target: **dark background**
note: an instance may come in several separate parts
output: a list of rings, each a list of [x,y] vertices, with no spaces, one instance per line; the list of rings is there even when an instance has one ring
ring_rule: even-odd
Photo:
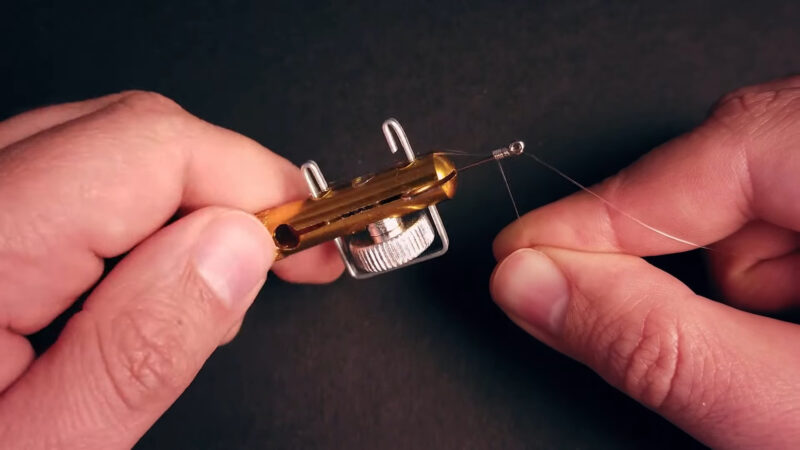
[[[739,86],[783,76],[800,68],[800,7],[797,2],[643,2],[586,0],[569,2],[434,2],[412,6],[405,2],[290,2],[276,6],[264,1],[95,3],[17,2],[2,7],[0,34],[2,38],[0,119],[36,106],[135,88],[158,91],[174,99],[196,115],[249,136],[298,163],[315,158],[330,178],[352,177],[387,165],[392,160],[378,128],[385,117],[396,116],[404,125],[418,153],[441,147],[483,152],[522,138],[531,150],[585,183],[595,182],[621,168],[661,142],[698,124],[717,97]],[[689,447],[699,445],[679,430],[603,383],[587,368],[553,352],[518,330],[491,302],[487,282],[494,263],[489,247],[494,234],[515,217],[496,168],[489,165],[463,176],[458,197],[440,208],[452,239],[452,251],[440,259],[365,281],[344,278],[329,286],[297,286],[271,279],[248,315],[238,339],[215,354],[188,390],[141,441],[140,448],[499,448]],[[524,211],[572,192],[574,187],[527,159],[507,161],[510,181]],[[654,260],[705,295],[713,295],[700,253],[694,252]]]

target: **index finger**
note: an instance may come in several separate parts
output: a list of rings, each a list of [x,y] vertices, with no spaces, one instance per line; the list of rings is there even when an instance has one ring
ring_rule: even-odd
[[[495,255],[499,260],[519,248],[544,245],[598,252],[618,252],[642,256],[679,252],[710,244],[730,234],[756,217],[790,229],[800,229],[800,183],[797,178],[800,168],[800,153],[796,149],[800,142],[800,76],[763,85],[745,88],[724,97],[708,120],[692,132],[665,143],[613,177],[592,188],[606,203],[585,192],[580,192],[526,214],[501,232],[494,243]],[[672,239],[647,228],[647,225],[677,238]]]
[[[13,144],[0,153],[0,310],[0,326],[9,326],[16,331],[29,333],[44,325],[98,279],[103,269],[103,259],[123,254],[165,224],[179,209],[192,210],[211,205],[226,206],[252,212],[307,195],[300,172],[293,164],[245,137],[199,120],[168,99],[152,93],[138,93],[126,96],[106,107]],[[308,281],[331,279],[341,271],[341,263],[322,250],[316,250],[321,257],[317,264],[295,279]]]

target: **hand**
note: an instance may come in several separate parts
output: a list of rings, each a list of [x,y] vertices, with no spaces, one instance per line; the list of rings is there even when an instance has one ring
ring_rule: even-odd
[[[745,312],[698,296],[676,279],[646,263],[641,256],[680,252],[693,248],[650,231],[585,193],[578,193],[527,214],[501,232],[493,246],[499,262],[491,282],[492,295],[512,320],[541,341],[590,366],[609,382],[712,447],[762,448],[795,446],[800,438],[800,326]],[[708,120],[697,129],[661,146],[630,167],[600,184],[596,190],[620,209],[665,232],[700,245],[713,245],[711,266],[730,304],[752,310],[769,311],[800,304],[800,78],[796,77],[736,91],[722,99]]]
[[[243,316],[262,285],[273,262],[274,248],[267,232],[250,213],[307,195],[299,169],[245,137],[203,122],[157,94],[133,92],[35,110],[0,123],[0,387],[0,442],[7,448],[130,448],[188,385],[214,349],[235,336]],[[279,277],[296,282],[326,282],[334,279],[344,270],[335,250],[323,245],[275,264],[272,268]],[[71,318],[55,344],[37,359],[24,336],[43,328],[100,279],[105,259],[119,255],[131,251],[91,293],[80,312]],[[178,210],[183,216],[165,227]]]

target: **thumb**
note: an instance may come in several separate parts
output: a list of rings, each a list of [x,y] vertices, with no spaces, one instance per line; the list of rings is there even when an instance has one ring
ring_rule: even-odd
[[[492,277],[491,286],[494,299],[516,323],[545,343],[588,365],[609,382],[712,447],[786,447],[797,442],[800,432],[800,392],[796,388],[800,370],[800,356],[795,347],[800,338],[800,327],[737,310],[696,295],[676,279],[639,258],[627,255],[587,253],[560,249],[519,249],[500,262]]]
[[[268,234],[254,218],[242,212],[218,208],[207,208],[192,213],[151,236],[122,260],[86,301],[83,310],[71,318],[58,340],[0,399],[0,441],[14,448],[44,447],[75,448],[130,448],[186,388],[208,357],[243,316],[264,281],[274,253]]]

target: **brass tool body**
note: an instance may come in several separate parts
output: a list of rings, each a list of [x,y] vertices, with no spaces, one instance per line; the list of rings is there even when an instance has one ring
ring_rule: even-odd
[[[310,198],[289,203],[255,214],[272,235],[276,248],[276,260],[328,241],[334,242],[350,275],[358,279],[362,279],[441,256],[449,249],[449,239],[436,204],[455,196],[458,172],[489,162],[521,154],[525,144],[518,140],[507,147],[494,150],[488,157],[458,169],[447,155],[483,156],[461,152],[437,152],[416,156],[404,131],[397,120],[389,118],[383,123],[382,130],[392,153],[403,152],[407,161],[378,173],[358,177],[346,183],[329,184],[315,161],[308,161],[300,167],[311,193]]]
[[[331,186],[316,198],[310,198],[289,203],[255,214],[272,235],[276,245],[278,259],[330,240],[364,230],[370,224],[385,218],[400,217],[420,211],[443,200],[453,198],[456,192],[457,172],[454,163],[443,153],[431,153],[376,174],[357,177],[347,184]]]

